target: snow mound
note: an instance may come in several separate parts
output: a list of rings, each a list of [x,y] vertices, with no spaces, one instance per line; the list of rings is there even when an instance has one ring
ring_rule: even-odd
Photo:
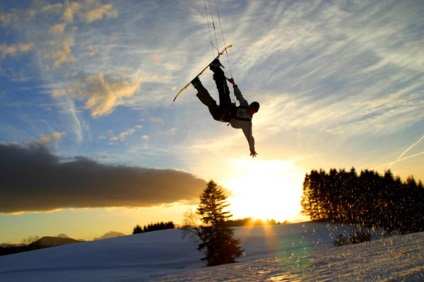
[[[196,251],[196,245],[187,238],[182,238],[182,230],[176,229],[145,233],[97,241],[81,243],[0,257],[0,281],[227,281],[286,281],[299,280],[303,281],[332,280],[348,281],[352,280],[387,281],[424,281],[424,232],[402,236],[396,236],[355,245],[333,248],[333,243],[337,236],[344,233],[352,233],[355,229],[349,226],[320,223],[287,224],[286,225],[245,227],[235,228],[235,236],[241,239],[242,246],[245,250],[245,255],[239,259],[238,263],[214,267],[205,267],[200,260],[202,254]],[[373,238],[381,237],[377,232],[373,232]]]

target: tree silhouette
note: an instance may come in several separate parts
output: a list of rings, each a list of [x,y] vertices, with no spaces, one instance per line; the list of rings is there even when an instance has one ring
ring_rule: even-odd
[[[138,234],[143,232],[143,230],[140,225],[136,225],[133,230],[133,234]]]
[[[353,167],[350,171],[332,169],[328,172],[312,170],[310,174],[306,174],[303,186],[303,195],[301,201],[304,214],[309,215],[312,220],[327,220],[336,222],[351,223],[382,228],[389,232],[395,230],[404,233],[424,231],[424,219],[423,215],[424,205],[424,189],[421,181],[417,183],[411,175],[403,184],[399,177],[394,178],[390,171],[386,171],[383,177],[373,170],[364,170],[358,175]]]
[[[226,221],[233,216],[229,212],[225,210],[229,205],[226,201],[226,197],[221,189],[217,185],[214,181],[210,181],[200,196],[200,203],[196,212],[202,223],[200,227],[195,227],[187,225],[184,227],[185,231],[197,237],[199,243],[197,249],[204,252],[206,256],[201,260],[206,260],[208,266],[212,266],[217,265],[231,263],[235,262],[235,259],[241,255],[243,250],[240,246],[240,240],[234,238],[234,230],[226,224]]]
[[[145,224],[143,228],[142,229],[140,225],[137,225],[133,230],[133,234],[156,231],[170,229],[174,229],[175,227],[174,223],[171,221],[167,222],[163,222],[153,223],[146,225]]]

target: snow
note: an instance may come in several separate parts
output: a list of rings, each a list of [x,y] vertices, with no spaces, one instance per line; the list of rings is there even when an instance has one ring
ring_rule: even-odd
[[[352,232],[355,228],[336,224],[316,223],[300,223],[296,224],[269,226],[241,227],[235,228],[235,236],[241,239],[242,246],[245,250],[245,255],[239,258],[237,263],[207,268],[200,259],[203,255],[196,250],[196,244],[182,236],[182,231],[177,229],[138,234],[110,239],[75,244],[0,257],[0,281],[328,281],[332,280],[347,281],[357,280],[364,281],[424,281],[424,233],[420,233],[382,238],[378,231],[372,232],[375,240],[365,243],[340,247],[333,247],[333,242],[339,234]]]

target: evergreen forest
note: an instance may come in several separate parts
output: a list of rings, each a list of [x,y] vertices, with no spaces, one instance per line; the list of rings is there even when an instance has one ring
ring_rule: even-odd
[[[365,226],[381,228],[387,232],[397,231],[403,234],[408,233],[424,231],[424,189],[421,180],[417,183],[413,177],[408,177],[406,181],[402,181],[399,177],[394,177],[390,170],[386,171],[383,175],[371,170],[365,170],[358,173],[353,167],[350,171],[331,169],[328,173],[323,170],[313,170],[305,176],[301,203],[304,214],[310,216],[311,220],[322,220],[334,222],[358,224]]]
[[[141,233],[148,232],[163,230],[170,229],[174,229],[175,227],[174,223],[171,221],[167,222],[163,222],[153,223],[146,225],[144,225],[143,229],[140,225],[136,225],[133,230],[133,234],[137,234]]]

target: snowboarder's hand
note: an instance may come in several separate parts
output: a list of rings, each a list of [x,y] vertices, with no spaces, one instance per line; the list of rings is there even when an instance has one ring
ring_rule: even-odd
[[[250,157],[251,155],[253,159],[254,158],[258,155],[255,151],[256,150],[252,150],[251,148],[250,153]]]
[[[230,82],[233,86],[237,86],[235,83],[233,78],[229,78],[229,80],[227,77],[228,82]]]

